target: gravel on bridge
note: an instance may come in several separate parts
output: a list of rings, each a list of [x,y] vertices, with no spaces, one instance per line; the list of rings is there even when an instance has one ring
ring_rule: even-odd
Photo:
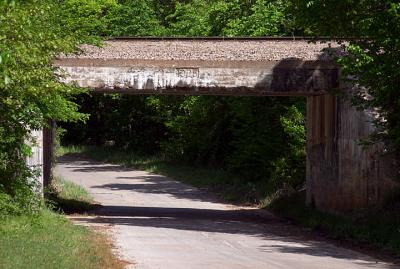
[[[150,60],[175,60],[216,61],[279,61],[283,59],[316,60],[329,60],[329,53],[323,50],[328,47],[337,48],[341,45],[333,42],[323,43],[311,43],[305,40],[203,40],[162,40],[131,39],[133,40],[117,40],[105,41],[104,47],[98,47],[91,45],[83,45],[81,48],[83,52],[78,55],[71,55],[61,57],[63,58],[98,59],[127,59]]]

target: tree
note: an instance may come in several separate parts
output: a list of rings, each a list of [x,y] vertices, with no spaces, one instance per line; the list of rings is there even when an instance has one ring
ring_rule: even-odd
[[[240,18],[231,19],[224,30],[224,34],[231,36],[273,36],[285,34],[283,30],[285,19],[285,12],[286,6],[284,2],[280,1],[273,1],[257,0],[255,4],[251,8],[251,13],[247,16]]]
[[[85,36],[90,36],[94,37],[99,36],[104,36],[109,33],[107,19],[108,19],[107,15],[121,7],[116,0],[66,0],[58,5],[57,9],[63,12],[59,18],[62,23],[65,32],[73,33],[74,36],[79,35],[80,37]]]
[[[161,25],[149,1],[143,0],[125,0],[112,9],[105,18],[108,30],[106,31],[108,36],[158,36],[163,35],[164,29]]]
[[[376,134],[372,136],[370,142],[385,141],[390,148],[400,153],[400,27],[400,3],[396,0],[348,0],[340,1],[328,0],[324,1],[296,0],[293,4],[293,12],[299,24],[304,27],[306,33],[317,36],[325,36],[351,38],[347,43],[344,54],[338,60],[342,67],[344,75],[365,88],[354,93],[352,97],[354,104],[361,109],[370,109],[377,112],[377,118],[375,123],[378,128]]]
[[[0,196],[13,200],[21,210],[32,209],[37,205],[32,188],[33,183],[31,179],[37,172],[27,167],[25,159],[31,154],[30,148],[25,142],[32,141],[31,130],[44,128],[48,119],[66,120],[78,120],[85,116],[78,112],[78,107],[72,100],[73,96],[83,90],[60,83],[52,65],[53,58],[61,53],[74,52],[79,41],[85,41],[84,37],[72,32],[66,31],[66,26],[60,23],[60,19],[64,14],[60,10],[58,5],[51,1],[35,0],[27,1],[0,1],[0,127]],[[4,210],[0,202],[0,211]]]
[[[225,1],[216,1],[209,7],[208,18],[209,23],[211,28],[210,33],[213,36],[218,36],[227,35],[228,29],[230,29],[228,25],[230,25],[232,21],[241,21],[243,17],[246,17],[250,14],[253,2],[254,1],[229,0]],[[237,33],[232,33],[230,34],[234,35]]]
[[[166,20],[169,24],[167,34],[174,36],[208,36],[210,31],[210,26],[208,23],[207,19],[208,3],[204,0],[194,0],[187,4],[178,2],[177,1],[174,13],[167,16]]]

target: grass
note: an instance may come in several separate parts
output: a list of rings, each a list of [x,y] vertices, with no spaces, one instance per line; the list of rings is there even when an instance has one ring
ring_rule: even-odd
[[[125,263],[117,259],[112,252],[112,247],[106,236],[102,233],[96,232],[82,226],[74,225],[64,216],[59,214],[60,211],[71,213],[81,212],[93,208],[94,204],[93,199],[85,189],[73,183],[56,177],[50,194],[51,202],[50,207],[57,210],[57,213],[45,208],[34,214],[18,216],[14,215],[0,215],[0,268],[5,269],[11,268],[28,269],[51,269],[55,268],[68,269],[83,268],[87,269],[124,268]]]
[[[369,211],[358,212],[348,216],[343,216],[321,212],[305,205],[305,192],[298,192],[289,196],[277,198],[266,208],[277,215],[291,220],[295,223],[322,232],[329,237],[337,240],[341,240],[360,246],[368,246],[378,250],[384,251],[396,256],[400,256],[400,206],[398,199],[394,199],[387,207],[383,208],[370,209]]]
[[[56,152],[56,156],[62,156],[66,154],[70,154],[83,153],[81,152],[87,148],[88,147],[80,146],[70,145],[66,147],[64,146],[58,146]]]
[[[9,216],[0,218],[0,268],[5,269],[12,269],[16,268],[23,269],[52,269],[57,268],[68,269],[83,268],[87,269],[110,268],[123,268],[123,263],[119,261],[113,256],[109,243],[104,235],[91,231],[84,227],[74,225],[64,217],[48,210],[44,210],[37,215],[21,216]]]
[[[74,183],[59,177],[55,177],[53,181],[51,190],[48,196],[49,201],[55,208],[55,209],[68,214],[75,213],[83,213],[92,210],[98,206],[93,199],[93,197],[88,193],[86,189]]]

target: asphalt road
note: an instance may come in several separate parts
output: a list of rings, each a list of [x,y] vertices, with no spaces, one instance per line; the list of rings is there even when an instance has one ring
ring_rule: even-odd
[[[60,159],[55,169],[56,174],[85,187],[102,206],[91,216],[74,216],[74,221],[87,225],[108,226],[118,253],[123,259],[131,263],[128,267],[142,269],[279,269],[283,268],[308,269],[334,269],[400,268],[354,251],[336,246],[306,230],[291,225],[270,215],[266,212],[255,208],[241,208],[220,202],[213,195],[163,176],[125,168],[117,165],[101,163],[77,157],[68,156]]]

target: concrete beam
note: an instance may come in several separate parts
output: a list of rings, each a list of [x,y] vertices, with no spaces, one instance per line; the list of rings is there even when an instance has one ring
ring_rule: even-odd
[[[62,81],[66,83],[76,83],[79,87],[91,88],[98,92],[141,94],[200,95],[266,96],[303,96],[320,95],[338,87],[339,70],[337,66],[328,61],[305,61],[294,59],[286,59],[279,61],[216,61],[182,60],[178,61],[166,60],[107,59],[64,58],[55,61],[54,65],[59,67],[59,71],[62,75]]]

